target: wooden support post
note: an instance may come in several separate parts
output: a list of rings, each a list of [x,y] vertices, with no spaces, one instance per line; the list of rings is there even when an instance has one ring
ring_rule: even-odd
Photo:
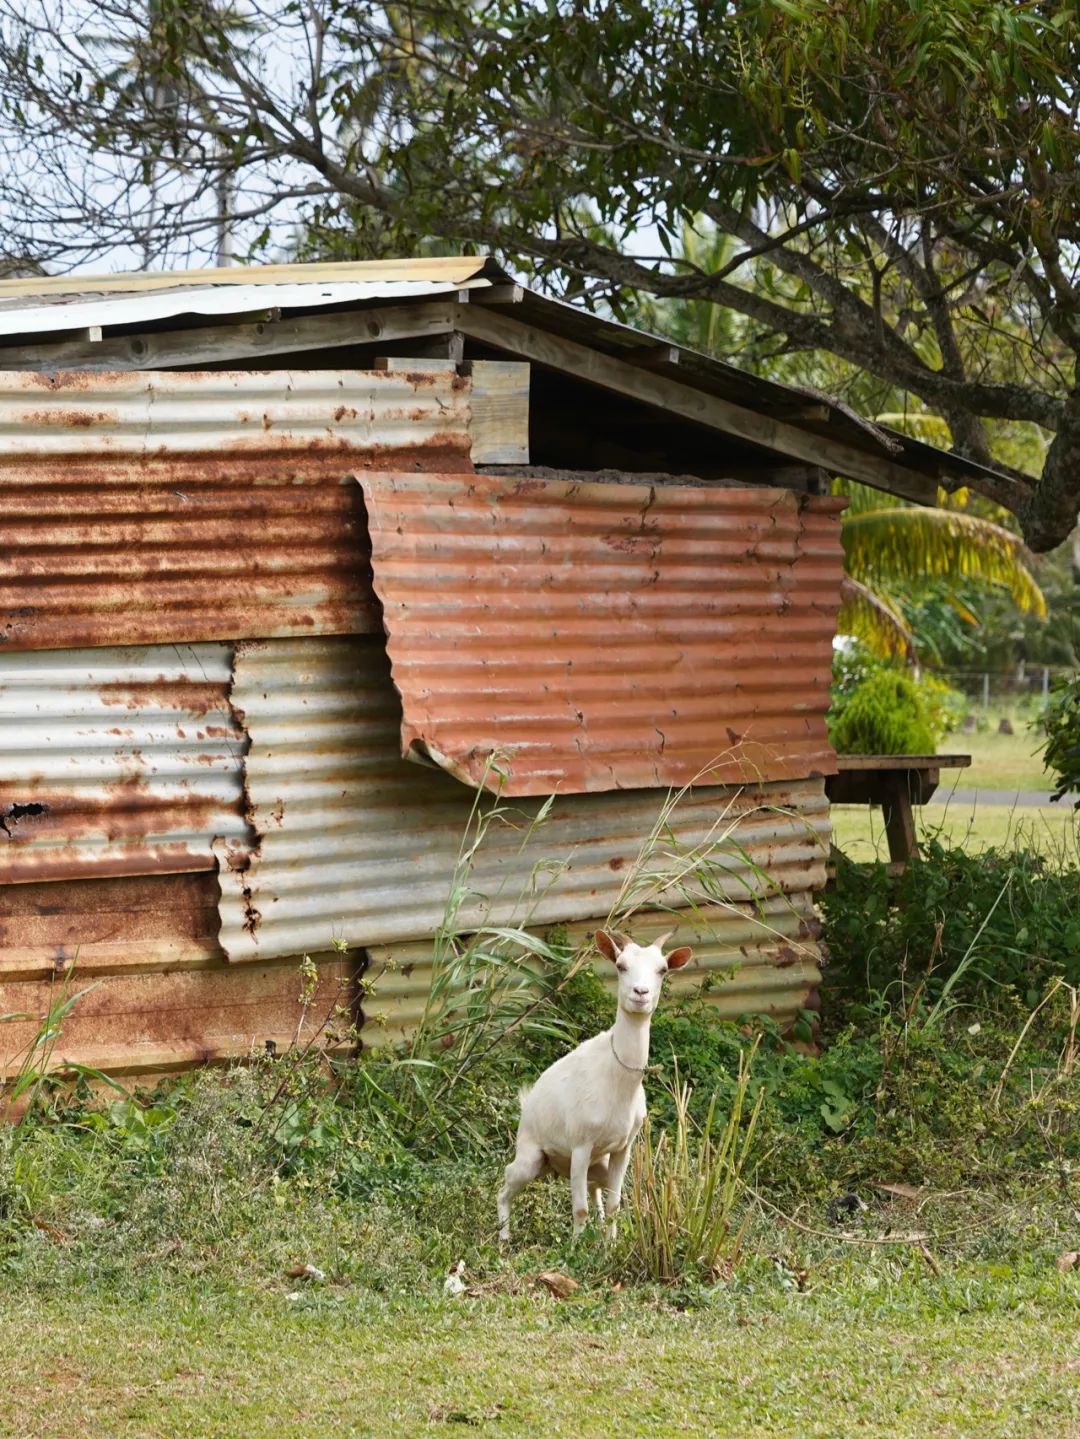
[[[898,864],[906,864],[916,852],[916,844],[908,776],[904,772],[882,775],[882,805],[891,861]]]

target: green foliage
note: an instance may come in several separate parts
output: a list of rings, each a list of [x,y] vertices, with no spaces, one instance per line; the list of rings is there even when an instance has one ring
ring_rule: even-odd
[[[664,1283],[694,1279],[713,1280],[728,1276],[738,1258],[743,1235],[733,1227],[740,1205],[741,1180],[748,1167],[764,1093],[758,1086],[756,1100],[750,1100],[754,1049],[741,1055],[734,1091],[724,1108],[726,1117],[721,1121],[715,1091],[699,1127],[691,1119],[691,1088],[677,1076],[669,1091],[674,1111],[674,1123],[656,1136],[648,1119],[632,1157],[630,1225],[630,1251],[644,1277]]]
[[[935,740],[923,698],[915,682],[901,672],[881,668],[866,678],[847,699],[838,713],[829,712],[829,739],[839,754],[929,754],[935,751]]]
[[[1046,735],[1046,742],[1042,752],[1046,768],[1054,774],[1057,782],[1054,797],[1059,800],[1071,791],[1080,792],[1080,674],[1068,680],[1059,680],[1054,686],[1041,720],[1042,727]],[[1075,807],[1080,810],[1080,799]]]
[[[972,960],[954,1000],[967,1004],[987,1002],[998,990],[1009,989],[1024,1003],[1034,1005],[1056,977],[1080,987],[1080,875],[1074,867],[1054,869],[1035,853],[987,851],[974,856],[930,840],[897,879],[882,865],[856,865],[839,857],[835,885],[822,898],[835,976],[849,995],[915,989],[934,1000],[970,950]]]

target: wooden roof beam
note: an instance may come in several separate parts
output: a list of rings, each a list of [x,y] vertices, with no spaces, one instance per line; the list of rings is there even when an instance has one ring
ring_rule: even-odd
[[[117,336],[106,333],[98,340],[90,341],[84,328],[76,338],[42,343],[32,342],[0,347],[0,370],[80,369],[104,371],[166,369],[172,367],[196,368],[204,364],[257,361],[262,357],[426,337],[452,333],[457,305],[450,298],[431,302],[348,310],[291,318],[278,318],[238,324],[195,325],[191,329]],[[58,321],[62,319],[62,307],[58,307]]]
[[[878,456],[838,440],[814,434],[782,419],[751,410],[699,390],[678,379],[649,370],[524,323],[506,313],[471,303],[458,306],[454,323],[467,337],[673,414],[757,446],[812,464],[923,504],[936,504],[937,479],[912,471],[884,455]]]

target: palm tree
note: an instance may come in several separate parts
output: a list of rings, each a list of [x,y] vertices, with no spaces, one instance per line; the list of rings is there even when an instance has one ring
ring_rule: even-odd
[[[975,585],[999,586],[1007,590],[1019,610],[1046,618],[1046,600],[1027,564],[1028,554],[1021,538],[994,520],[971,513],[965,508],[966,495],[942,497],[940,507],[916,506],[854,483],[835,481],[832,489],[849,500],[841,522],[845,574],[838,629],[863,639],[878,655],[901,654],[914,660],[917,643],[904,615],[904,600],[914,592],[938,591],[967,623],[978,623],[965,602],[964,591]]]

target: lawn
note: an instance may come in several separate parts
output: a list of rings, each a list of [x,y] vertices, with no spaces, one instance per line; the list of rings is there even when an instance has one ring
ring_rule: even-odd
[[[1039,733],[1029,729],[1023,720],[1017,719],[1015,723],[1017,732],[1011,736],[997,733],[995,729],[971,733],[957,732],[945,737],[939,746],[940,753],[971,754],[973,764],[968,769],[944,773],[942,787],[949,787],[955,782],[958,786],[1003,790],[1051,791],[1054,787],[1052,779],[1043,768],[1041,760],[1036,751],[1040,742]]]
[[[446,1300],[425,1295],[390,1303],[331,1289],[289,1301],[280,1282],[259,1293],[201,1293],[191,1284],[119,1304],[76,1293],[46,1301],[8,1298],[0,1312],[4,1360],[0,1431],[13,1439],[107,1434],[112,1439],[208,1439],[444,1435],[468,1430],[506,1436],[733,1434],[918,1439],[1026,1439],[1080,1436],[1080,1341],[1076,1286],[1059,1277],[1036,1290],[999,1283],[1001,1301],[985,1305],[985,1276],[887,1278],[885,1262],[866,1262],[855,1289],[786,1294],[776,1281],[739,1293],[720,1292],[707,1308],[687,1310],[608,1293],[560,1302],[543,1295]]]
[[[942,842],[974,850],[1034,847],[1052,863],[1077,862],[1080,844],[1077,813],[1066,803],[1042,807],[1027,807],[965,802],[955,800],[914,809],[918,837],[940,837]],[[889,858],[881,808],[846,805],[832,807],[833,843],[852,859],[859,861]]]

